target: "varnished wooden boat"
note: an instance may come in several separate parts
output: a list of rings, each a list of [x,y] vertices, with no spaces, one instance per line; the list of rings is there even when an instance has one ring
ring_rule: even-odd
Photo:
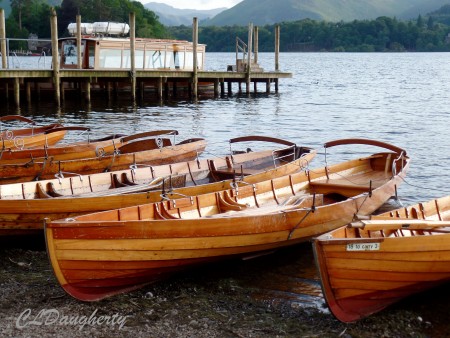
[[[28,147],[51,145],[57,143],[65,137],[66,131],[62,130],[56,131],[50,134],[45,133],[63,126],[56,123],[43,126],[35,126],[35,121],[19,115],[9,115],[0,117],[0,140],[2,149],[22,149]],[[18,121],[27,123],[33,125],[29,128],[11,129],[4,129],[3,123],[10,121]]]
[[[137,288],[161,278],[174,271],[196,264],[209,262],[231,257],[253,256],[269,252],[277,248],[295,244],[343,225],[351,221],[355,214],[370,215],[395,193],[397,187],[403,180],[409,165],[409,159],[402,149],[376,141],[366,140],[340,140],[327,143],[326,148],[342,144],[365,143],[386,147],[391,151],[316,169],[308,170],[253,184],[239,184],[225,190],[197,196],[162,194],[164,201],[52,221],[46,220],[45,230],[48,253],[56,276],[63,288],[75,298],[86,301],[92,301]]]
[[[229,179],[237,184],[253,183],[296,172],[307,167],[316,154],[315,150],[307,147],[300,147],[289,141],[260,136],[249,136],[231,139],[229,143],[245,149],[249,144],[260,143],[265,150],[246,152],[231,150],[228,156],[182,162],[167,165],[136,167],[131,169],[95,174],[21,183],[0,185],[0,235],[21,235],[43,230],[43,218],[55,219],[152,202],[160,201],[162,192],[181,187],[177,193],[195,195],[222,190],[230,187],[230,182],[223,181]]]
[[[42,162],[49,158],[55,161],[89,158],[102,157],[109,154],[127,152],[123,150],[130,147],[130,142],[138,140],[144,141],[150,143],[150,149],[160,147],[174,145],[170,138],[171,135],[178,135],[177,130],[159,130],[143,132],[130,135],[114,134],[102,138],[94,139],[90,139],[90,128],[81,126],[67,126],[65,127],[55,128],[44,133],[48,135],[62,131],[80,131],[78,138],[86,137],[86,141],[81,141],[69,143],[61,142],[56,145],[50,146],[46,144],[38,147],[19,149],[4,148],[0,153],[0,165],[7,164],[23,164],[31,161]],[[156,142],[160,143],[158,146]]]
[[[373,216],[368,220],[360,220],[321,236],[314,240],[314,248],[317,265],[320,272],[323,293],[330,309],[336,318],[344,322],[353,322],[377,312],[410,295],[450,281],[450,196]]]
[[[204,150],[206,146],[206,140],[202,138],[191,138],[178,143],[173,144],[170,138],[157,137],[138,140],[134,140],[122,145],[113,152],[107,152],[99,151],[97,156],[77,159],[61,160],[53,156],[49,156],[45,158],[31,159],[27,163],[11,164],[0,164],[0,184],[22,182],[37,180],[48,179],[56,177],[63,177],[69,174],[76,174],[81,175],[113,171],[127,169],[133,165],[159,165],[192,160],[197,158]]]

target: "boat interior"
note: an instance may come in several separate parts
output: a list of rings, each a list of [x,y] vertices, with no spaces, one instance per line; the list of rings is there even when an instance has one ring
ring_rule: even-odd
[[[239,181],[231,181],[229,189],[207,194],[194,196],[188,196],[172,191],[162,192],[161,197],[161,202],[109,211],[102,213],[102,218],[113,221],[122,220],[188,219],[203,217],[229,217],[239,210],[239,216],[255,215],[259,213],[284,212],[289,210],[305,208],[313,210],[320,206],[338,202],[347,198],[365,193],[369,195],[377,186],[387,182],[393,177],[390,168],[385,162],[395,166],[396,160],[389,152],[356,160],[330,167],[300,172],[253,184]],[[346,181],[352,186],[356,185],[359,189],[353,189],[354,195],[350,197],[348,187],[336,184],[334,178],[338,178],[341,182]],[[77,221],[88,220],[92,217],[98,217],[98,215],[86,215],[77,217]],[[316,182],[320,184],[320,189],[317,188]],[[330,187],[326,186],[328,181]]]

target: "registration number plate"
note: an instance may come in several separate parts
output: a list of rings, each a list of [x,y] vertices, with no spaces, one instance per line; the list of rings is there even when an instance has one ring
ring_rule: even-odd
[[[354,243],[350,244],[347,244],[347,248],[346,246],[347,251],[375,251],[380,249],[380,243]]]

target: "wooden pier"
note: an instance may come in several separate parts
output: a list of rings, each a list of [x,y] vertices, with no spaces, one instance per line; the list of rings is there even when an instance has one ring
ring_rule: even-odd
[[[181,95],[187,96],[191,99],[195,100],[204,93],[209,93],[215,97],[233,95],[233,83],[238,85],[238,92],[248,94],[258,91],[258,84],[262,84],[264,92],[269,93],[274,85],[274,91],[278,92],[279,79],[291,78],[293,74],[279,71],[278,57],[279,51],[279,28],[277,26],[275,46],[275,70],[267,72],[260,69],[258,65],[257,38],[258,30],[250,24],[248,45],[252,47],[252,37],[255,36],[255,52],[247,51],[248,59],[236,59],[236,65],[224,65],[224,71],[214,71],[198,70],[196,66],[196,56],[193,61],[194,71],[172,70],[147,70],[134,68],[134,52],[131,53],[131,67],[127,69],[79,69],[60,69],[58,55],[52,56],[52,69],[48,70],[34,69],[8,69],[5,59],[7,54],[5,44],[1,42],[2,66],[0,73],[0,97],[3,102],[12,100],[18,107],[22,102],[31,103],[33,99],[40,100],[50,96],[43,93],[50,93],[58,105],[68,97],[68,93],[77,93],[76,98],[81,97],[90,102],[91,96],[99,93],[107,97],[128,95],[133,102],[138,98],[142,100],[151,96],[160,100]],[[51,19],[52,35],[52,49],[57,51],[56,15],[54,11]],[[0,10],[0,42],[6,41],[6,36],[4,25],[4,12]],[[134,14],[130,13],[130,43],[133,48],[134,41]],[[194,17],[193,30],[194,51],[198,40],[198,32],[197,19]],[[79,15],[77,21],[78,26],[80,22]]]

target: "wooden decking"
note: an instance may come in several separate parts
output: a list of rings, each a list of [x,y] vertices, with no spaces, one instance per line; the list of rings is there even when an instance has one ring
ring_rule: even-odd
[[[190,71],[158,70],[138,70],[134,73],[127,70],[88,70],[76,69],[66,70],[61,69],[58,74],[60,83],[61,97],[64,101],[67,91],[79,93],[76,98],[83,97],[86,101],[91,101],[91,93],[98,93],[109,96],[118,95],[132,98],[131,91],[131,80],[136,79],[137,98],[142,99],[155,97],[161,100],[170,96],[174,97],[181,95],[192,97],[192,90],[194,74]],[[278,92],[278,79],[293,77],[291,73],[281,72],[257,72],[253,73],[229,71],[198,71],[197,75],[199,92],[218,96],[233,95],[233,84],[238,84],[238,92],[243,92],[241,84],[245,84],[245,93],[251,93],[251,83],[253,83],[253,91],[257,92],[257,83],[265,85],[263,91],[269,93],[274,83],[274,92]],[[46,97],[43,93],[50,93],[49,97],[52,98],[54,73],[52,70],[32,70],[0,69],[0,98],[13,101],[18,105],[22,102],[30,102],[35,99],[40,100]]]

